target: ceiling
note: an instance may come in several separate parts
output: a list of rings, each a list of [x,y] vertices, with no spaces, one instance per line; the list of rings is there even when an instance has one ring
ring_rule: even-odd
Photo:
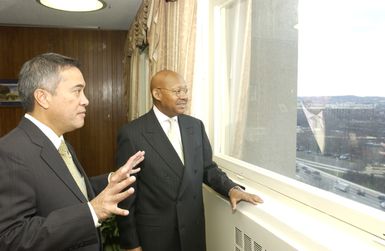
[[[66,12],[44,7],[34,0],[0,0],[0,25],[5,26],[24,26],[47,27],[80,28],[100,29],[109,30],[128,30],[128,29],[136,14],[141,4],[142,0],[103,0],[107,5],[107,7],[101,10],[93,12],[83,13]]]

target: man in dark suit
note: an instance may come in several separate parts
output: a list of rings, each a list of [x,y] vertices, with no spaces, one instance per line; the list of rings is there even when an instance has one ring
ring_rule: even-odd
[[[88,101],[84,94],[85,82],[76,60],[53,53],[46,53],[33,58],[24,64],[19,75],[19,90],[26,113],[18,126],[0,140],[0,250],[30,250],[34,251],[55,250],[77,250],[98,251],[102,249],[98,227],[102,221],[114,214],[123,216],[128,215],[128,211],[118,207],[118,203],[133,193],[133,188],[125,189],[136,180],[129,174],[135,172],[131,168],[143,160],[144,152],[138,152],[132,157],[117,171],[109,176],[109,183],[105,174],[92,180],[88,179],[71,147],[64,142],[63,134],[83,126]],[[95,187],[102,191],[95,197]]]
[[[118,223],[122,247],[131,250],[156,251],[202,251],[206,250],[205,241],[205,225],[202,192],[202,183],[207,184],[222,195],[229,198],[234,210],[239,200],[249,201],[254,204],[262,203],[262,199],[255,195],[244,192],[241,188],[227,177],[212,160],[212,150],[202,122],[190,116],[184,114],[188,99],[186,83],[180,75],[172,71],[165,70],[157,73],[151,80],[151,90],[154,106],[148,113],[121,128],[118,137],[118,163],[122,163],[125,159],[138,149],[143,149],[146,153],[146,158],[141,166],[141,171],[137,178],[135,195],[124,201],[119,205],[130,210],[130,215],[124,218],[118,217]]]

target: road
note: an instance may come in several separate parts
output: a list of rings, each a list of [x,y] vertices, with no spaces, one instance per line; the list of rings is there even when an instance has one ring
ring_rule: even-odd
[[[318,163],[302,159],[297,158],[296,176],[297,180],[301,181],[305,183],[339,195],[350,199],[370,206],[378,209],[385,210],[385,208],[382,208],[380,204],[382,200],[377,197],[381,195],[385,197],[385,195],[378,192],[345,180],[339,178],[324,171],[325,169],[337,172],[343,172],[347,170],[340,167]]]

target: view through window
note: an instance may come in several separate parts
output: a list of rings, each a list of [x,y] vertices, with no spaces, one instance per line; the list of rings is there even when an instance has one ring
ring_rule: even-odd
[[[296,176],[299,180],[379,209],[385,209],[385,132],[385,92],[383,86],[385,82],[385,75],[382,69],[385,57],[385,33],[385,2],[369,0],[351,1],[340,0],[336,1],[299,1],[299,38],[297,124],[296,154],[297,158]]]
[[[222,100],[221,107],[225,123],[221,123],[222,139],[220,152],[342,196],[379,209],[385,209],[385,93],[383,86],[385,82],[383,67],[385,59],[385,2],[373,0],[323,0],[289,0],[255,1],[240,0],[228,3],[222,7],[217,19],[220,26],[216,40],[221,49],[216,48],[216,63],[221,65],[215,70],[220,73],[216,82],[227,87],[223,93],[218,93],[217,98]]]

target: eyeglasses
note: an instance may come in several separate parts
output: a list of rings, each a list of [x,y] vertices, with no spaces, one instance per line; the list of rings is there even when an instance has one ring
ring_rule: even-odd
[[[174,90],[165,88],[158,88],[156,89],[166,90],[173,93],[174,95],[178,97],[182,97],[182,93],[183,95],[187,95],[188,91],[188,88],[186,87],[182,87],[184,88],[179,88]]]

